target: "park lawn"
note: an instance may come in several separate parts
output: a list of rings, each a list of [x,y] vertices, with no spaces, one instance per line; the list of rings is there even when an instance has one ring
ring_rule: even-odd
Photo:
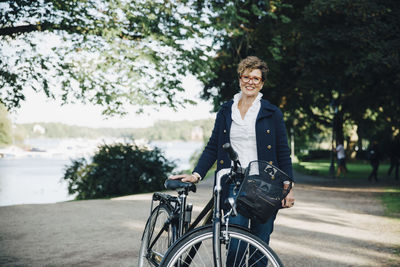
[[[396,218],[400,221],[400,188],[387,188],[382,196],[382,201],[385,206],[385,214],[388,216]]]
[[[293,164],[293,168],[297,171],[308,174],[322,176],[326,177],[330,177],[329,171],[330,167],[330,160],[320,159],[322,160],[317,160],[305,162],[301,162]],[[352,161],[346,163],[348,171],[345,175],[346,178],[355,179],[367,179],[372,170],[372,168],[368,161]],[[380,164],[378,171],[378,178],[387,178],[387,172],[389,168],[389,164],[384,162]],[[335,177],[336,175],[336,161],[335,163]],[[345,177],[342,173],[339,177]]]
[[[400,188],[390,187],[385,190],[381,197],[382,202],[385,207],[385,215],[400,220]],[[299,172],[304,173],[311,175],[316,175],[321,176],[330,177],[329,171],[330,165],[330,160],[314,160],[314,161],[294,163],[293,166],[294,169]],[[367,179],[372,169],[368,161],[354,161],[346,163],[348,171],[345,176],[346,178],[355,179]],[[391,178],[388,178],[387,173],[389,168],[389,164],[385,162],[380,164],[378,171],[378,179],[393,179],[393,172]],[[343,175],[337,178],[340,179]],[[335,176],[336,174],[336,168],[335,169]],[[336,161],[334,166],[336,167]]]

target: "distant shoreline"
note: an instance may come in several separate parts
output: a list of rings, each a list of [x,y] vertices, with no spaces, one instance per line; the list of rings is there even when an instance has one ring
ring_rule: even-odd
[[[14,144],[23,144],[25,139],[38,138],[53,138],[57,139],[74,138],[96,139],[99,138],[114,138],[135,139],[133,140],[143,139],[151,141],[202,141],[210,135],[213,125],[214,119],[205,119],[193,121],[157,121],[154,126],[143,128],[97,128],[69,125],[61,123],[33,123],[15,124],[15,129],[13,130],[14,140]]]

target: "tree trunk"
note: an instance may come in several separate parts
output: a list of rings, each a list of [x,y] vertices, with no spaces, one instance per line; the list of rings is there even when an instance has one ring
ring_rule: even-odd
[[[340,112],[336,112],[334,116],[334,126],[333,124],[335,134],[336,142],[336,146],[339,144],[344,144],[343,124],[343,116],[342,112],[338,111]]]
[[[357,134],[358,138],[357,143],[358,149],[356,158],[360,159],[363,158],[363,143],[362,145],[363,138],[362,131],[359,124],[357,124]]]

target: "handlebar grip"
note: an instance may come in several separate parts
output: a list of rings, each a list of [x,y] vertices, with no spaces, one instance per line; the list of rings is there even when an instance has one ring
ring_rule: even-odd
[[[192,183],[187,182],[183,182],[180,180],[175,180],[167,179],[164,184],[164,187],[167,189],[172,190],[181,189],[185,189],[189,191],[196,192],[196,185]]]
[[[224,150],[228,153],[231,160],[235,162],[238,161],[238,154],[235,152],[230,143],[226,143],[222,146]]]

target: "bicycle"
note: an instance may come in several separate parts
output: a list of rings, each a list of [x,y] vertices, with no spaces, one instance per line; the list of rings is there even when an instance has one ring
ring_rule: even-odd
[[[145,266],[145,262],[152,264],[148,266],[252,266],[260,262],[264,266],[283,266],[282,262],[274,251],[263,241],[245,228],[235,225],[229,225],[229,216],[237,214],[234,198],[228,198],[229,210],[224,214],[221,208],[222,181],[235,184],[238,188],[245,174],[245,169],[241,168],[236,154],[228,143],[223,146],[234,163],[227,173],[222,171],[217,174],[213,197],[192,224],[190,224],[191,210],[191,205],[186,205],[186,198],[190,190],[195,192],[195,185],[178,181],[167,180],[166,185],[167,189],[178,189],[178,197],[160,193],[154,193],[153,199],[161,202],[151,213],[144,232],[140,252],[139,267]],[[202,226],[197,227],[201,220],[203,220]],[[167,246],[157,246],[162,243]],[[214,207],[213,213],[210,211]]]
[[[152,266],[159,266],[168,248],[180,237],[185,233],[193,229],[204,219],[203,225],[211,222],[211,212],[213,202],[212,198],[200,213],[195,221],[190,224],[192,212],[192,204],[186,202],[189,192],[196,192],[196,185],[192,183],[186,183],[176,180],[166,180],[165,184],[165,188],[169,190],[177,190],[179,196],[174,196],[159,192],[153,194],[149,217],[146,224],[144,232],[143,232],[138,264],[139,267]],[[159,204],[153,209],[154,201],[159,201]]]

